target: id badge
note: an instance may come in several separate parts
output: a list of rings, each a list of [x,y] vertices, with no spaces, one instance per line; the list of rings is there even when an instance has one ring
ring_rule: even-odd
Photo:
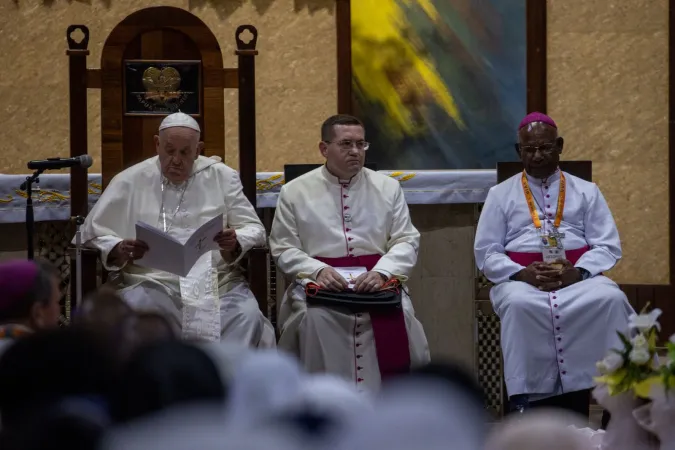
[[[557,232],[542,235],[541,238],[543,261],[544,262],[549,264],[557,261],[566,259],[565,252],[562,243],[563,234]]]
[[[550,264],[554,262],[566,259],[564,249],[559,248],[555,247],[543,247],[542,250],[543,258],[543,262]]]

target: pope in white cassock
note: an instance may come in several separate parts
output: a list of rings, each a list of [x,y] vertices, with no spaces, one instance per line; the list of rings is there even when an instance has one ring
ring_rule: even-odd
[[[211,341],[223,339],[255,347],[275,347],[275,336],[272,326],[262,314],[238,264],[243,255],[252,248],[265,245],[265,230],[253,207],[244,195],[238,173],[219,161],[201,156],[200,127],[192,117],[180,112],[165,117],[155,138],[157,155],[128,168],[113,178],[87,217],[82,228],[82,239],[85,245],[99,250],[104,268],[114,272],[111,283],[120,289],[119,293],[135,309],[157,311],[167,316],[185,337]],[[134,263],[153,250],[145,243],[135,239],[135,224],[140,221],[156,227],[182,241],[186,239],[200,226],[220,213],[224,216],[223,230],[214,238],[221,250],[205,252],[185,278]]]
[[[401,308],[395,314],[359,313],[320,306],[307,306],[304,286],[311,280],[326,289],[338,292],[348,289],[348,282],[335,268],[364,267],[368,270],[354,279],[353,290],[359,293],[378,291],[392,277],[404,282],[416,264],[420,235],[412,223],[400,183],[396,180],[363,167],[368,145],[362,123],[353,116],[338,115],[327,119],[322,126],[319,148],[327,164],[285,184],[280,192],[270,238],[270,248],[278,268],[295,281],[289,287],[282,302],[279,318],[282,325],[279,347],[296,354],[308,370],[314,372],[329,372],[353,381],[362,391],[379,389],[381,378],[429,361],[428,344],[422,327],[415,317],[411,301],[404,289]]]
[[[541,113],[531,113],[520,123],[518,152],[526,170],[491,188],[484,205],[477,228],[474,249],[477,266],[495,286],[489,291],[492,304],[501,321],[501,339],[505,368],[505,379],[512,410],[522,411],[528,407],[530,401],[559,395],[584,392],[577,410],[588,414],[588,390],[594,385],[593,378],[596,374],[596,362],[602,359],[610,348],[622,348],[616,332],[627,330],[629,316],[633,311],[625,295],[614,282],[601,274],[613,267],[622,256],[618,231],[605,199],[596,185],[559,170],[558,165],[563,143],[553,119]]]

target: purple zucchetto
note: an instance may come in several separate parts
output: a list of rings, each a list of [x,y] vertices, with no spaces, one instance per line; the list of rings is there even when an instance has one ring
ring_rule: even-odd
[[[0,263],[0,311],[14,307],[19,302],[23,301],[33,287],[39,273],[39,267],[33,260],[12,260]]]
[[[538,112],[532,112],[524,117],[520,123],[518,128],[519,130],[528,125],[532,123],[539,122],[546,124],[552,127],[557,129],[557,126],[553,119],[545,114]]]

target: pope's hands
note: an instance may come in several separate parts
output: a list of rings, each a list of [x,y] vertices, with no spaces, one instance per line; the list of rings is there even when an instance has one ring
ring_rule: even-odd
[[[237,240],[236,231],[233,229],[228,228],[223,230],[216,234],[214,240],[219,246],[221,251],[230,252],[230,253],[234,252],[240,248],[240,244]]]
[[[125,239],[118,243],[109,254],[108,261],[112,263],[116,266],[121,266],[129,262],[133,262],[135,260],[141,259],[149,249],[148,245],[144,242],[140,240],[130,239]]]

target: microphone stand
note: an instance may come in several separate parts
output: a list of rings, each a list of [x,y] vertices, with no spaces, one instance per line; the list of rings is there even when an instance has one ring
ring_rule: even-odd
[[[34,259],[34,216],[32,192],[32,183],[39,183],[39,177],[44,171],[44,169],[38,169],[21,184],[20,189],[26,192],[27,196],[26,205],[26,221],[25,219],[27,236],[27,252],[29,261]]]
[[[76,226],[75,243],[76,241],[76,272],[75,276],[76,286],[76,294],[75,309],[71,305],[71,310],[76,310],[82,303],[82,250],[81,227],[85,219],[81,216],[76,216],[74,219]]]

